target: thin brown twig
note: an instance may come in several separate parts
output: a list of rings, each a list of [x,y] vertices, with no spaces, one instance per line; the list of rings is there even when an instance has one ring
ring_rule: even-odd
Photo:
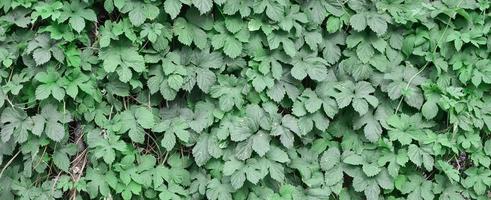
[[[83,156],[83,154],[85,154],[87,150],[87,148],[85,148],[85,149],[81,151],[81,153],[74,158],[70,163],[71,164],[72,164],[76,161],[78,161],[76,160]]]
[[[72,173],[72,181],[75,183],[77,183],[80,179],[82,175],[87,163],[87,158],[86,160],[87,152],[85,148],[80,155],[83,155],[84,159],[82,159],[83,162],[80,169],[79,170],[76,174],[76,177],[74,178]],[[77,190],[75,189],[71,190],[73,191],[70,199],[73,200],[77,199],[76,198]]]
[[[54,180],[53,184],[51,188],[50,194],[51,198],[53,194],[55,189],[55,185],[56,185],[59,179],[62,172],[61,170],[54,179]]]
[[[6,169],[13,161],[20,153],[20,151],[18,151],[6,164],[2,169],[0,172],[0,178],[1,178],[3,174]]]
[[[42,161],[42,159],[44,155],[46,152],[48,146],[45,146],[45,147],[42,154],[41,155],[38,161],[32,168],[33,169],[35,169]]]

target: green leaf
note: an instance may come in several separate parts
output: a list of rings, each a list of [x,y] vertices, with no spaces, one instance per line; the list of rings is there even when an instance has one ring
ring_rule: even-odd
[[[382,15],[376,14],[371,14],[373,15],[368,15],[366,20],[369,27],[379,36],[387,32],[387,30],[388,26],[386,21]]]
[[[357,154],[352,154],[348,156],[343,159],[343,162],[348,164],[355,165],[360,165],[364,163],[364,161],[363,157]]]
[[[187,122],[182,119],[177,118],[175,119],[169,120],[165,120],[159,123],[153,127],[153,131],[156,132],[165,132],[164,137],[161,141],[161,145],[167,149],[167,150],[171,150],[175,146],[177,141],[176,137],[181,141],[185,143],[189,142],[189,140],[191,136],[188,130],[189,126]]]
[[[53,155],[53,162],[58,168],[64,170],[62,171],[68,172],[70,165],[70,160],[68,156],[72,156],[76,153],[77,149],[75,145],[73,144],[69,145],[68,145],[60,149],[57,149],[55,153]]]
[[[165,12],[169,14],[172,19],[175,19],[179,13],[182,7],[182,4],[180,0],[169,0],[164,2],[164,8]]]
[[[421,111],[423,115],[426,119],[433,119],[437,115],[439,108],[438,110],[438,105],[434,102],[430,102],[428,101],[424,103],[421,109]]]
[[[9,107],[2,111],[0,119],[2,123],[1,132],[0,130],[1,139],[4,143],[8,142],[13,135],[15,142],[21,143],[26,141],[28,134],[28,130],[33,127],[33,122],[31,118],[22,110]]]
[[[404,176],[404,180],[400,178],[397,180],[402,180],[400,186],[396,183],[396,188],[400,190],[403,194],[408,194],[408,199],[423,199],[425,200],[434,199],[435,196],[432,190],[433,186],[431,181],[425,180],[422,176],[413,174],[415,175],[411,175],[407,178],[410,180],[405,180]]]
[[[190,128],[199,133],[201,133],[204,129],[209,127],[213,124],[214,120],[214,117],[212,112],[216,109],[214,104],[213,104],[209,102],[200,102],[196,104],[194,114],[193,120],[189,122],[189,124]]]
[[[135,26],[139,26],[143,24],[145,20],[149,19],[151,20],[156,18],[159,14],[159,8],[154,5],[140,2],[134,2],[131,9],[128,14],[130,22]],[[129,6],[127,3],[124,7]]]
[[[50,51],[46,49],[39,48],[33,51],[33,57],[36,63],[36,65],[41,65],[46,63],[51,59],[51,55]]]
[[[341,20],[339,18],[331,16],[332,17],[329,17],[326,23],[326,30],[330,33],[334,33],[339,30],[342,24],[341,25]]]
[[[192,152],[196,162],[198,166],[202,166],[202,165],[206,164],[207,161],[213,157],[217,157],[221,156],[222,151],[218,144],[217,138],[212,135],[205,134],[201,134],[195,146],[194,147]]]
[[[137,121],[142,127],[146,129],[150,129],[154,126],[155,122],[154,117],[150,109],[144,107],[140,107],[135,110],[135,117]]]
[[[355,122],[353,126],[356,129],[360,129],[358,128],[364,127],[363,130],[365,137],[371,142],[377,142],[380,138],[382,134],[383,130],[380,124],[373,114],[371,113],[373,112],[367,112],[367,113],[363,115],[360,119]]]
[[[97,197],[99,193],[103,196],[107,196],[110,195],[111,190],[110,189],[109,184],[114,182],[113,181],[113,180],[117,181],[117,179],[113,171],[107,171],[107,167],[103,165],[102,164],[100,168],[88,168],[86,177],[88,181],[87,186],[87,190],[91,198],[93,198]]]
[[[387,87],[387,91],[389,96],[392,100],[399,98],[404,94],[404,99],[406,103],[415,108],[420,109],[423,103],[423,96],[420,88],[419,87],[426,79],[419,74],[417,69],[410,65],[408,65],[404,68],[393,68],[392,71],[384,75],[384,79],[391,81]]]
[[[143,72],[145,69],[145,62],[143,57],[138,52],[136,48],[132,47],[127,44],[123,43],[117,43],[101,52],[100,57],[103,61],[103,66],[105,71],[109,73],[114,72],[118,72],[119,78],[120,81],[125,83],[130,81],[133,76],[131,69],[136,72]]]
[[[448,177],[451,182],[459,182],[460,180],[460,175],[459,171],[454,168],[453,166],[446,162],[441,160],[438,160],[437,163],[438,168],[444,172],[447,177]]]
[[[307,75],[312,79],[318,81],[322,81],[327,78],[327,62],[323,59],[314,55],[315,54],[303,54],[303,51],[302,54],[297,57],[296,56],[292,62],[293,64],[293,68],[291,69],[291,73],[294,78],[299,80],[303,80]]]
[[[235,57],[239,56],[242,51],[242,44],[240,41],[233,37],[230,36],[226,38],[224,42],[224,48],[223,46],[224,53],[228,56],[232,58],[237,58]]]
[[[63,6],[63,11],[59,16],[58,20],[60,23],[66,21],[68,18],[68,21],[70,25],[76,32],[80,33],[85,27],[85,20],[91,21],[93,22],[97,21],[97,17],[95,12],[91,9],[86,7],[89,5],[80,2],[78,1],[73,1],[70,3],[65,2]]]
[[[206,46],[207,42],[207,38],[206,34],[201,28],[194,24],[181,17],[178,17],[174,22],[173,29],[172,27],[173,33],[178,36],[177,37],[178,41],[187,46],[189,46],[193,43],[199,48],[203,49]]]
[[[361,42],[357,47],[356,52],[359,59],[364,63],[366,63],[370,61],[370,60],[374,55],[374,51],[373,46],[366,42]]]
[[[491,184],[491,172],[489,169],[483,168],[472,167],[472,168],[466,170],[465,172],[467,176],[467,178],[462,181],[463,186],[467,188],[468,188],[472,187],[476,194],[481,195],[485,195],[486,191],[486,187],[487,189]]]
[[[431,154],[430,154],[417,146],[413,144],[410,144],[408,150],[408,155],[410,160],[419,167],[424,166],[427,171],[431,171],[433,168],[434,164],[434,160]]]
[[[35,126],[34,124],[36,134],[40,134],[44,131],[45,134],[52,140],[56,142],[60,142],[65,136],[65,128],[64,123],[71,121],[71,117],[69,115],[58,112],[56,107],[52,104],[48,104],[43,107],[41,111],[41,114],[34,117],[35,121],[34,120]]]
[[[123,141],[119,140],[119,137],[115,135],[111,135],[106,139],[107,138],[102,138],[99,134],[99,130],[95,129],[88,133],[87,139],[88,141],[89,147],[94,148],[94,153],[95,157],[100,158],[102,157],[104,161],[108,164],[112,164],[114,161],[116,157],[116,151],[118,151],[122,152],[127,151],[127,144]]]
[[[419,140],[423,139],[423,135],[425,134],[425,128],[433,126],[431,123],[426,123],[422,121],[421,115],[417,114],[412,116],[408,116],[404,114],[399,116],[395,115],[390,116],[387,120],[387,124],[391,126],[387,129],[389,130],[389,138],[394,141],[394,140],[398,140],[401,144],[405,145],[409,145],[412,140]]]
[[[145,138],[145,131],[142,126],[141,126],[139,121],[143,122],[145,122],[141,124],[147,125],[151,125],[149,122],[151,121],[149,115],[144,111],[139,111],[139,116],[140,120],[136,120],[136,110],[140,110],[139,108],[135,109],[134,106],[131,110],[127,110],[118,114],[119,115],[115,116],[115,120],[119,122],[119,126],[121,126],[121,129],[119,131],[123,133],[128,132],[128,134],[132,141],[133,141],[137,143],[143,143]]]
[[[213,1],[211,0],[191,0],[193,5],[200,11],[200,14],[204,14],[210,11],[213,5]]]
[[[61,81],[59,73],[53,70],[55,69],[52,68],[48,68],[47,72],[41,72],[37,74],[36,73],[35,79],[39,81],[44,84],[39,85],[36,89],[35,96],[36,94],[36,99],[42,100],[48,98],[50,94],[56,99],[60,101],[64,98],[65,94],[65,90],[59,86]]]
[[[357,14],[351,16],[350,20],[350,24],[353,28],[354,30],[359,31],[363,31],[367,26],[367,19],[365,15],[366,14],[361,13],[357,13]]]
[[[259,156],[263,157],[270,149],[270,137],[266,134],[264,132],[260,132],[253,136],[252,147],[252,148]]]
[[[170,133],[171,134],[165,134],[164,137],[161,142],[162,147],[166,148],[168,150],[174,149],[172,148],[174,147],[176,143],[176,139],[175,135]]]
[[[350,81],[345,81],[338,84],[334,86],[338,91],[334,96],[339,107],[339,108],[343,108],[347,106],[351,103],[353,107],[360,115],[364,115],[368,110],[368,104],[374,107],[378,106],[378,100],[375,96],[371,95],[375,90],[371,84],[365,81],[357,82],[356,85]]]
[[[211,200],[232,200],[232,196],[231,193],[233,190],[229,184],[225,184],[221,183],[218,179],[212,179],[208,184],[206,194],[207,198]]]

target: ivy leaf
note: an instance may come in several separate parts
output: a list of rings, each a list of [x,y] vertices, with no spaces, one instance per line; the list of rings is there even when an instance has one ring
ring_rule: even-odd
[[[200,11],[200,14],[204,14],[210,11],[213,5],[213,1],[211,0],[192,0],[192,4]]]
[[[420,109],[423,103],[423,97],[421,89],[419,87],[426,79],[419,74],[417,69],[412,66],[408,65],[404,68],[400,67],[393,68],[392,71],[384,75],[384,79],[386,79],[390,81],[389,85],[387,85],[386,90],[388,93],[389,97],[393,100],[397,99],[404,95],[404,101],[414,108]]]
[[[217,158],[222,155],[222,150],[219,146],[218,139],[213,135],[206,134],[202,134],[197,141],[197,142],[192,151],[193,155],[198,166],[202,166],[202,165],[206,164],[207,161],[213,157],[213,158]]]
[[[51,59],[51,54],[49,50],[39,48],[33,51],[33,55],[34,61],[35,61],[37,65],[41,65],[47,62]]]
[[[128,110],[122,112],[115,116],[113,120],[117,122],[121,128],[119,131],[122,133],[128,132],[128,134],[132,141],[139,143],[143,143],[145,138],[145,131],[141,124],[147,126],[151,126],[150,122],[151,122],[149,113],[147,111],[143,111],[139,108],[132,107]],[[137,110],[140,110],[138,116],[138,120],[136,114]]]
[[[361,42],[357,47],[356,52],[359,59],[364,63],[366,63],[370,61],[370,60],[374,55],[375,54],[374,49],[370,43],[366,42]]]
[[[291,57],[293,57],[295,56],[297,52],[297,48],[295,46],[294,42],[290,39],[286,33],[282,32],[272,32],[274,33],[268,35],[268,38],[267,38],[270,49],[277,49],[281,43],[285,53]]]
[[[476,62],[475,67],[473,70],[471,81],[476,87],[480,85],[482,82],[487,83],[491,83],[491,78],[490,80],[489,75],[491,75],[491,69],[490,69],[487,67],[491,61],[487,59],[483,59],[485,60],[480,60]]]
[[[338,104],[339,108],[343,108],[347,106],[351,103],[353,108],[361,115],[363,115],[368,112],[369,104],[373,106],[373,107],[377,107],[378,103],[378,99],[374,96],[370,94],[374,92],[375,90],[370,83],[364,81],[358,82],[356,84],[350,81],[346,81],[338,84],[334,86],[338,91],[334,96]]]
[[[151,111],[147,108],[143,107],[140,107],[135,110],[135,117],[139,125],[140,124],[143,128],[147,129],[151,129],[154,126],[155,122],[154,117]]]
[[[39,35],[35,37],[32,41],[29,42],[26,49],[26,53],[33,53],[33,58],[35,62],[36,65],[42,65],[46,63],[53,57],[58,61],[62,63],[65,59],[65,57],[62,50],[59,46],[59,43],[52,40],[50,38],[47,34],[39,34]]]
[[[173,29],[173,33],[178,36],[177,37],[178,41],[185,45],[190,46],[193,42],[198,48],[202,49],[206,46],[207,42],[207,37],[205,32],[199,27],[183,18],[179,17],[174,21]]]
[[[4,109],[1,115],[0,120],[2,124],[1,130],[0,132],[2,141],[5,143],[10,140],[13,135],[16,142],[21,143],[25,142],[28,136],[28,132],[33,126],[33,122],[31,118],[23,110],[11,108]]]
[[[488,135],[491,127],[491,100],[489,90],[491,79],[489,1],[428,1],[310,0],[302,1],[272,0],[106,0],[102,1],[80,0],[64,1],[0,0],[0,163],[0,199],[62,199],[64,194],[76,192],[79,198],[102,199],[269,199],[273,200],[320,199],[439,199],[444,200],[485,199],[491,187],[491,140]],[[66,175],[44,176],[52,172]]]
[[[351,26],[357,31],[359,32],[364,30],[367,26],[367,24],[370,28],[372,30],[379,36],[387,32],[387,28],[388,28],[387,22],[384,16],[380,14],[373,12],[368,12],[364,11],[366,12],[355,13],[357,14],[351,16],[350,21]]]
[[[388,173],[393,177],[397,177],[399,174],[399,170],[403,167],[405,166],[409,159],[407,153],[408,152],[404,149],[400,149],[397,153],[393,152],[383,151],[383,156],[379,157],[378,164],[383,167],[386,163],[389,163],[387,167]]]
[[[259,156],[263,157],[270,149],[270,139],[269,135],[268,135],[263,132],[259,132],[253,136],[252,143],[252,148]]]
[[[171,18],[171,19],[175,19],[179,13],[182,7],[182,4],[180,0],[169,0],[164,2],[164,8],[165,12],[169,14]]]
[[[229,184],[224,184],[217,179],[212,179],[208,184],[206,194],[207,198],[211,200],[232,200],[232,196],[231,193],[233,190]]]
[[[380,36],[388,31],[387,30],[388,26],[386,21],[382,15],[378,14],[370,14],[372,15],[368,15],[366,19],[368,26],[379,36]]]
[[[176,119],[169,120],[165,120],[159,123],[155,126],[154,126],[152,130],[156,132],[165,132],[164,138],[162,139],[161,144],[164,147],[169,151],[175,146],[176,142],[176,137],[181,141],[185,143],[189,142],[189,140],[191,136],[188,130],[189,126],[187,122],[182,119],[180,119],[176,118]]]
[[[225,54],[230,57],[233,58],[237,58],[235,57],[239,56],[242,51],[242,43],[238,40],[233,37],[230,36],[225,39],[225,40],[223,49]]]
[[[31,21],[31,17],[29,15],[29,10],[22,7],[16,7],[18,8],[12,7],[16,9],[13,9],[7,13],[8,10],[6,10],[2,16],[2,21],[5,21],[14,24],[19,27],[26,28],[27,28]]]
[[[424,166],[427,171],[431,171],[433,169],[434,163],[434,159],[430,153],[423,149],[413,144],[410,144],[408,148],[408,155],[410,160],[419,167]]]
[[[364,126],[363,131],[364,133],[366,138],[371,142],[375,142],[379,140],[381,136],[383,130],[381,126],[379,121],[376,119],[372,113],[372,111],[368,111],[367,113],[362,116],[356,121],[355,122],[353,126],[354,129],[359,129]]]
[[[421,115],[417,114],[410,116],[403,114],[399,116],[395,115],[390,116],[387,120],[387,124],[391,127],[388,128],[389,132],[389,137],[392,141],[397,140],[403,145],[409,145],[412,140],[421,140],[425,132],[425,128],[431,127],[433,125],[430,123],[426,123],[422,121]]]
[[[299,98],[300,102],[295,102],[294,105],[293,110],[293,114],[297,115],[298,116],[302,116],[306,114],[304,110],[308,111],[309,113],[313,113],[320,109],[322,105],[322,100],[318,97],[316,93],[310,89],[306,89]],[[302,106],[301,108],[298,106]]]
[[[432,182],[425,179],[422,176],[414,174],[407,177],[403,176],[398,177],[396,181],[396,187],[399,190],[404,194],[408,194],[407,198],[410,199],[422,199],[427,200],[434,199],[434,194],[432,190],[433,186]],[[401,184],[397,184],[398,183],[403,183]]]
[[[65,94],[65,90],[62,88],[60,86],[61,81],[59,73],[52,68],[48,68],[47,72],[41,72],[37,74],[36,73],[35,79],[41,82],[42,84],[37,87],[35,92],[36,98],[37,99],[42,100],[47,98],[51,95],[56,99],[60,101],[64,98]]]
[[[73,29],[79,33],[85,28],[85,20],[96,22],[97,18],[96,14],[92,9],[88,8],[87,9],[88,5],[77,0],[75,1],[71,1],[71,3],[69,3],[65,2],[63,8],[62,7],[63,10],[58,19],[60,23],[64,22],[68,19],[70,25]]]
[[[252,84],[254,88],[257,92],[261,92],[265,89],[267,88],[271,88],[274,84],[274,79],[269,75],[264,75],[261,73],[257,71],[253,70],[249,70],[246,72],[246,76],[247,76],[249,80],[252,80]]]
[[[156,18],[159,14],[160,12],[158,7],[152,4],[136,1],[132,1],[125,3],[123,7],[121,8],[121,12],[126,13],[128,13],[128,16],[131,23],[135,26],[139,26],[143,24],[147,19],[152,20]]]
[[[212,111],[216,110],[215,109],[215,105],[214,105],[210,102],[198,102],[195,107],[194,115],[193,119],[189,123],[190,128],[199,133],[201,133],[204,129],[209,127],[213,124],[214,120],[214,117]]]
[[[110,165],[113,163],[116,157],[116,151],[123,152],[127,151],[127,144],[119,139],[119,136],[112,134],[109,135],[108,138],[103,138],[100,134],[99,129],[94,129],[88,133],[87,139],[88,141],[89,147],[93,149],[95,158],[103,158],[104,162]]]
[[[119,80],[124,83],[129,82],[133,75],[132,71],[129,69],[133,69],[137,73],[145,71],[145,62],[143,57],[138,52],[136,48],[132,47],[125,43],[121,42],[122,43],[116,43],[110,47],[102,51],[99,56],[103,61],[103,66],[105,71],[109,73],[116,72],[119,76]]]
[[[437,115],[439,108],[438,110],[438,105],[434,102],[428,102],[428,101],[424,103],[421,109],[421,111],[423,115],[426,119],[433,119]]]
[[[65,126],[64,124],[71,121],[71,116],[67,114],[59,113],[55,105],[49,104],[43,107],[40,115],[33,117],[34,121],[34,127],[37,128],[32,130],[39,135],[41,132],[45,132],[46,135],[52,140],[56,142],[60,142],[65,136]]]
[[[336,63],[341,57],[341,48],[338,46],[345,43],[345,39],[343,34],[338,33],[327,36],[322,40],[324,41],[319,44],[322,49],[323,49],[322,53],[323,57],[327,62],[328,64],[332,65]]]
[[[79,94],[79,89],[85,93],[91,96],[95,101],[100,102],[102,101],[102,96],[101,92],[97,90],[95,79],[94,77],[91,77],[83,73],[79,70],[75,70],[77,71],[73,71],[70,73],[65,73],[65,75],[59,82],[63,84],[65,86],[63,86],[66,92],[66,94],[74,99],[76,99],[78,94]]]
[[[87,173],[86,177],[88,181],[87,186],[87,190],[91,198],[95,198],[99,193],[103,196],[107,196],[110,195],[111,190],[110,189],[109,184],[114,182],[112,181],[117,181],[116,175],[112,171],[108,171],[106,166],[104,165],[100,165],[100,167],[96,168],[91,167],[87,169]]]
[[[287,9],[286,14],[286,16],[281,18],[280,21],[279,25],[283,30],[288,31],[289,31],[294,27],[302,26],[299,24],[307,22],[307,15],[304,14],[306,13],[299,12],[299,6],[295,5],[294,5],[289,9]],[[306,40],[309,38],[307,35]]]
[[[295,133],[299,134],[300,130],[298,126],[298,122],[296,118],[290,115],[286,115],[281,119],[281,123],[275,122],[274,121],[273,126],[271,131],[271,135],[276,136],[280,136],[280,141],[282,145],[288,148],[292,148],[295,140],[293,133]]]
[[[243,105],[244,101],[242,95],[242,89],[240,86],[241,80],[233,76],[218,76],[218,85],[211,86],[210,93],[212,98],[219,98],[219,108],[223,111],[230,111],[234,106],[239,107]]]
[[[275,21],[279,21],[280,20],[280,16],[283,16],[284,14],[284,8],[283,10],[284,3],[280,1],[271,0],[267,0],[259,3],[254,6],[254,12],[256,13],[260,13],[264,11],[269,18]]]
[[[453,166],[446,162],[438,159],[436,167],[442,170],[452,183],[455,181],[455,182],[459,182],[460,180],[460,175],[459,171],[454,168]]]
[[[353,187],[355,191],[361,192],[363,191],[367,199],[378,199],[381,191],[381,188],[390,190],[394,187],[392,179],[388,174],[386,170],[382,170],[377,176],[373,177],[368,177],[363,175],[359,173],[356,174],[353,180]]]
[[[359,31],[363,31],[367,26],[367,20],[365,14],[361,13],[357,13],[357,14],[351,16],[350,20],[350,24],[353,28],[354,30]]]
[[[322,169],[328,171],[332,171],[329,173],[326,172],[326,177],[328,173],[332,179],[328,179],[327,182],[328,185],[332,185],[337,182],[342,182],[343,178],[342,177],[342,168],[338,168],[336,169],[335,167],[340,167],[336,165],[339,165],[341,158],[341,153],[339,149],[335,147],[331,147],[326,151],[323,154],[320,160],[320,165]]]
[[[291,74],[295,79],[302,80],[308,75],[312,79],[318,81],[322,81],[327,78],[327,62],[323,59],[313,54],[309,54],[302,52],[292,60],[293,67],[291,70]]]
[[[464,172],[467,176],[467,178],[462,181],[463,186],[467,188],[473,188],[477,195],[485,195],[486,189],[487,188],[491,186],[491,172],[489,169],[483,168],[471,167]]]
[[[53,155],[53,162],[57,168],[64,170],[62,171],[68,172],[70,165],[70,161],[69,156],[72,156],[76,154],[77,148],[75,144],[69,144],[59,149],[56,149],[55,153]]]

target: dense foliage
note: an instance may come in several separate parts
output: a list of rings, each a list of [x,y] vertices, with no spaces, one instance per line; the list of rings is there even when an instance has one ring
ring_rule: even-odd
[[[51,199],[199,199],[221,200],[238,199],[294,200],[315,199],[487,199],[491,188],[491,53],[491,8],[488,0],[159,0],[0,0],[0,199],[46,200]]]

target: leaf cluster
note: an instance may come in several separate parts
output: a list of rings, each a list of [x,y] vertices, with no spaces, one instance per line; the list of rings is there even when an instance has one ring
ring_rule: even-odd
[[[162,199],[201,199],[220,200],[243,199],[293,200],[308,199],[453,199],[489,199],[491,192],[491,29],[490,2],[485,0],[307,0],[41,0],[1,0],[0,9],[0,199]]]

